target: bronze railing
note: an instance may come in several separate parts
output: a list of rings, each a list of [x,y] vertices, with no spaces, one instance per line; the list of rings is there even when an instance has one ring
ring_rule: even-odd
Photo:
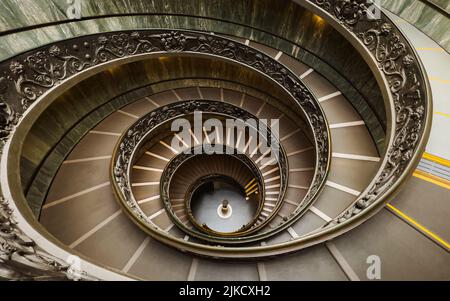
[[[185,232],[195,237],[211,242],[226,242],[226,238],[239,237],[249,234],[261,228],[254,226],[261,212],[265,202],[264,183],[264,179],[259,168],[255,165],[253,161],[244,154],[239,153],[236,149],[224,146],[229,154],[246,166],[249,171],[256,180],[257,187],[259,192],[258,197],[258,208],[254,217],[247,225],[235,233],[229,235],[207,231],[210,234],[205,236],[197,231],[193,231],[184,225],[176,216],[170,202],[170,192],[171,180],[179,168],[189,160],[196,156],[195,148],[208,148],[208,144],[196,146],[190,154],[179,154],[167,164],[161,178],[161,196],[165,206],[166,210],[174,223]],[[186,192],[184,202],[186,211],[194,225],[199,226],[194,221],[190,208],[191,197],[195,190],[200,184],[212,178],[221,175],[210,175],[197,179],[193,179],[192,183]],[[269,222],[276,212],[274,212],[264,223],[264,225]],[[281,203],[282,199],[279,199],[277,204]]]
[[[231,184],[233,186],[240,186],[241,193],[245,194],[244,187],[241,183],[237,183],[237,181],[231,177],[219,173],[215,173],[199,178],[190,185],[184,197],[186,211],[189,221],[199,230],[214,236],[238,236],[245,235],[246,231],[255,225],[263,207],[264,194],[264,190],[262,187],[263,182],[254,182],[258,185],[255,189],[256,193],[245,201],[258,203],[258,207],[256,213],[252,219],[236,231],[230,232],[220,232],[212,229],[206,224],[200,224],[194,215],[192,208],[192,202],[198,189],[205,184],[218,180]]]
[[[372,18],[368,12],[374,8],[372,1],[315,0],[306,2],[314,5],[314,10],[333,22],[332,24],[341,32],[346,32],[365,52],[365,60],[371,63],[373,68],[379,77],[380,85],[385,91],[385,104],[391,120],[387,133],[388,143],[385,156],[377,175],[351,206],[331,222],[327,227],[351,221],[353,217],[360,216],[359,221],[364,214],[372,215],[377,211],[370,211],[384,205],[411,174],[421,157],[431,128],[431,94],[428,81],[421,62],[414,49],[407,39],[388,17],[380,11],[380,18]]]
[[[314,129],[318,163],[314,183],[308,194],[313,200],[326,178],[329,162],[329,137],[325,119],[320,107],[307,89],[288,69],[259,52],[238,43],[214,36],[200,33],[161,30],[157,31],[124,32],[90,36],[62,42],[25,53],[0,64],[0,136],[2,153],[2,174],[8,175],[2,182],[2,193],[7,200],[0,209],[3,217],[1,223],[2,228],[10,224],[11,209],[7,201],[16,203],[30,224],[37,225],[26,213],[25,199],[16,175],[19,166],[20,144],[23,132],[19,128],[29,113],[53,91],[63,89],[68,80],[89,71],[94,73],[95,67],[129,57],[152,53],[200,53],[224,57],[250,67],[265,74],[277,82],[293,96],[304,111]],[[324,228],[292,241],[278,245],[234,248],[230,247],[199,246],[190,242],[174,241],[159,233],[161,241],[186,251],[208,256],[234,258],[251,258],[276,255],[297,250],[331,239],[359,225],[380,210],[392,197],[411,174],[421,157],[431,128],[431,114],[432,108],[430,88],[424,69],[412,45],[388,17],[382,13],[378,20],[366,17],[371,2],[364,0],[293,0],[324,18],[355,46],[371,68],[382,90],[388,114],[387,147],[380,169],[374,179],[351,206]],[[20,237],[26,238],[26,234],[17,229],[19,234],[10,235],[2,246],[0,257],[3,261],[13,260],[13,254],[21,254],[15,245]],[[12,232],[18,227],[11,225]]]
[[[182,118],[195,112],[201,112],[205,114],[221,115],[229,118],[241,120],[244,122],[257,119],[254,115],[236,106],[222,102],[207,100],[194,100],[190,101],[178,102],[157,109],[142,117],[128,128],[118,141],[111,164],[111,178],[116,195],[134,221],[156,239],[160,239],[159,233],[171,239],[177,240],[157,227],[143,212],[132,194],[130,182],[130,176],[132,167],[142,146],[147,144],[150,139],[158,133],[158,129],[178,118]],[[275,207],[269,218],[259,225],[246,232],[247,236],[233,237],[216,237],[193,231],[184,226],[174,215],[170,203],[170,195],[169,191],[171,178],[179,167],[194,155],[191,151],[189,154],[182,153],[174,157],[166,166],[160,180],[161,199],[175,224],[184,231],[192,235],[212,242],[233,243],[244,243],[264,239],[278,232],[278,227],[263,233],[252,234],[266,225],[276,214],[281,206],[287,186],[289,170],[286,153],[280,145],[279,152],[275,154],[277,166],[280,172],[280,190]],[[253,170],[259,181],[263,182],[262,176],[252,162],[249,167]],[[268,127],[266,139],[272,143],[272,132]],[[237,154],[239,159],[245,162],[251,160],[243,154]],[[296,219],[298,216],[292,215],[288,219]],[[208,146],[203,144],[203,148]]]

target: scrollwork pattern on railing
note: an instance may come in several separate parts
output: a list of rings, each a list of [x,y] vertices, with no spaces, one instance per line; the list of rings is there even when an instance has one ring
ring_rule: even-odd
[[[212,54],[233,60],[254,68],[266,74],[289,91],[300,105],[308,119],[312,121],[319,159],[323,163],[327,163],[329,155],[328,130],[322,110],[312,95],[296,76],[282,65],[266,55],[243,44],[220,37],[197,32],[164,30],[142,30],[91,35],[63,41],[18,55],[12,59],[0,63],[0,152],[2,152],[6,143],[17,125],[33,104],[41,99],[46,92],[50,91],[72,77],[95,66],[115,60],[144,54],[157,53],[175,53],[182,52]],[[326,174],[325,169],[319,169],[312,187],[318,187],[324,182]],[[130,191],[124,190],[125,196],[130,196]],[[312,199],[315,195],[311,192],[308,197]],[[124,156],[117,160],[125,160]]]
[[[304,111],[313,127],[318,161],[315,179],[305,200],[312,200],[325,180],[329,154],[328,132],[325,120],[319,106],[310,93],[292,73],[272,59],[244,45],[216,36],[184,31],[151,30],[147,31],[125,32],[89,36],[63,42],[18,56],[12,60],[0,63],[0,148],[7,141],[26,110],[46,92],[55,87],[65,80],[87,69],[112,60],[145,53],[164,52],[193,52],[213,54],[231,59],[252,67],[266,74],[276,81],[292,94]],[[412,165],[428,127],[427,122],[429,99],[426,80],[416,54],[404,37],[391,21],[382,12],[379,19],[369,18],[367,12],[372,3],[367,0],[306,0],[315,6],[322,9],[333,19],[339,23],[370,53],[388,84],[394,115],[392,119],[394,131],[378,176],[356,201],[343,213],[335,219],[332,223],[343,223],[367,210],[375,203],[385,200],[384,195],[394,186],[398,185],[402,176]],[[124,148],[124,156],[117,158],[123,166],[128,155]],[[130,141],[137,138],[130,135]],[[130,191],[125,190],[124,194],[129,195]],[[119,167],[115,172],[122,172]]]
[[[90,67],[116,59],[145,53],[164,52],[189,52],[210,54],[234,60],[256,69],[269,76],[291,93],[312,124],[319,158],[323,163],[328,163],[328,131],[323,113],[317,102],[309,91],[296,76],[281,64],[264,54],[245,45],[220,37],[193,32],[158,30],[148,31],[124,32],[86,37],[62,42],[30,54],[21,55],[9,63],[4,62],[0,69],[0,95],[5,101],[1,116],[2,128],[2,139],[7,139],[12,129],[17,122],[22,113],[46,91],[56,86],[66,79]],[[318,190],[326,175],[323,168],[317,171],[316,179],[313,183],[313,191]],[[313,197],[315,193],[308,193]]]
[[[170,189],[172,178],[180,167],[199,153],[213,153],[216,148],[212,148],[209,144],[203,144],[192,148],[191,152],[187,154],[182,153],[173,158],[164,169],[164,171],[161,177],[161,198],[168,213],[171,218],[178,227],[187,233],[196,237],[210,241],[223,238],[216,235],[209,235],[186,227],[178,217],[171,203],[170,196]],[[276,214],[277,210],[274,210],[271,215],[266,217],[260,214],[265,202],[264,181],[261,171],[247,155],[241,153],[236,149],[229,146],[223,145],[224,153],[234,157],[246,166],[255,178],[258,186],[258,191],[261,192],[260,199],[261,197],[258,213],[254,220],[248,224],[245,228],[246,231],[239,234],[239,236],[252,233],[261,228],[269,222],[272,216]],[[284,195],[284,192],[286,188],[286,182],[281,182],[280,187],[280,196]],[[256,227],[255,223],[256,221],[260,216],[264,221]],[[287,166],[279,163],[277,168],[284,168],[287,172]],[[192,217],[192,213],[186,211],[187,207],[184,207],[186,215]],[[282,197],[278,197],[277,205],[280,205],[282,201]],[[286,173],[280,172],[280,177],[286,177]],[[191,190],[186,192],[186,195],[192,195],[193,191]],[[185,204],[189,204],[190,198],[185,200]],[[281,156],[277,156],[278,160],[285,155],[281,153]],[[191,179],[192,183],[198,181],[198,179]]]
[[[22,280],[67,280],[71,279],[76,280],[95,280],[95,278],[88,276],[85,272],[81,271],[51,255],[38,247],[35,242],[22,232],[18,227],[16,222],[12,216],[12,211],[7,200],[1,196],[0,201],[0,278]]]
[[[381,167],[381,172],[370,187],[361,195],[355,203],[333,221],[335,223],[341,223],[356,215],[374,203],[397,182],[411,162],[424,132],[427,115],[427,93],[425,80],[421,72],[421,67],[412,49],[400,32],[384,14],[380,14],[380,19],[368,18],[367,11],[369,7],[373,7],[373,2],[366,0],[315,0],[310,2],[317,4],[329,13],[355,35],[370,52],[377,63],[380,71],[385,77],[388,83],[394,109],[393,124],[395,131],[392,141],[388,146],[386,156],[386,163]]]
[[[144,144],[146,140],[157,132],[158,126],[163,124],[164,122],[198,112],[210,114],[218,114],[241,120],[245,122],[250,119],[255,120],[255,116],[240,108],[230,104],[223,102],[207,100],[193,100],[189,101],[176,102],[154,110],[140,119],[128,128],[126,134],[122,136],[118,143],[118,148],[112,162],[113,166],[113,182],[121,194],[119,196],[128,209],[143,223],[148,227],[156,227],[142,211],[132,194],[129,180],[131,167],[135,159],[133,156],[137,153],[140,146]],[[169,186],[172,175],[181,164],[194,155],[181,153],[174,158],[166,167],[161,178],[161,199],[169,213],[173,213],[169,200]],[[280,192],[277,204],[280,205],[286,189],[288,176],[288,172],[287,159],[284,150],[280,147],[279,153],[275,155],[277,164],[280,171]],[[253,170],[255,175],[262,177],[259,170],[255,170],[255,167],[244,154],[234,154]],[[268,128],[266,140],[271,141],[272,132]],[[181,229],[183,227],[181,223],[177,223]],[[201,145],[204,149],[208,147],[207,145]],[[207,239],[215,239],[208,236]],[[275,214],[277,210],[272,213]]]

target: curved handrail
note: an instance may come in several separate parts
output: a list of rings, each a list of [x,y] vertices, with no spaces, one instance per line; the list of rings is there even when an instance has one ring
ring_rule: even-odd
[[[0,68],[5,76],[0,78],[0,96],[7,101],[3,109],[5,117],[3,122],[2,141],[7,142],[5,156],[1,163],[7,162],[18,153],[10,153],[11,146],[18,147],[15,143],[17,136],[11,134],[17,127],[22,125],[21,120],[41,104],[41,100],[45,99],[50,93],[57,90],[74,77],[85,73],[92,74],[95,68],[105,66],[109,63],[126,58],[140,57],[144,54],[185,53],[199,53],[223,58],[248,67],[271,79],[297,102],[305,117],[314,129],[313,135],[316,143],[316,160],[321,162],[316,168],[312,187],[309,190],[302,208],[297,208],[294,217],[305,210],[319,192],[324,183],[328,171],[330,155],[329,148],[329,132],[324,114],[320,106],[308,88],[291,72],[285,66],[266,55],[245,45],[220,37],[196,32],[159,30],[148,30],[144,31],[124,32],[89,36],[57,43],[51,46],[20,55],[12,60],[0,64]],[[23,192],[11,189],[8,184],[5,188],[8,194],[23,199]],[[15,187],[21,184],[15,183]]]
[[[384,97],[390,113],[391,121],[388,133],[388,143],[384,159],[377,174],[368,186],[360,195],[355,202],[329,224],[328,227],[346,222],[363,212],[372,208],[381,207],[395,192],[417,165],[425,146],[431,127],[431,93],[428,81],[420,59],[408,40],[394,24],[372,1],[309,0],[305,2],[315,4],[315,10],[322,13],[328,19],[333,20],[332,25],[342,33],[350,34],[357,44],[366,51],[365,60],[374,64],[370,67],[379,71],[377,79],[385,88]],[[375,7],[379,13],[379,19],[373,18],[371,12]]]
[[[251,220],[244,225],[239,229],[235,231],[231,232],[222,232],[211,229],[206,224],[200,225],[194,216],[191,206],[193,196],[199,188],[206,183],[216,180],[224,181],[232,184],[237,182],[233,178],[217,173],[209,175],[204,176],[196,180],[193,184],[189,186],[188,190],[185,195],[185,206],[188,218],[193,225],[200,230],[215,236],[232,236],[245,235],[246,230],[250,229],[256,222],[261,212],[263,203],[262,200],[264,196],[264,192],[261,187],[261,183],[258,183],[258,195],[256,200],[259,204],[255,214]],[[249,198],[249,201],[252,202],[254,198]],[[242,191],[244,186],[240,185]]]
[[[111,162],[111,179],[114,191],[121,204],[125,207],[126,211],[137,224],[151,235],[158,237],[159,233],[168,236],[163,230],[158,228],[143,212],[132,194],[129,178],[132,167],[140,148],[157,132],[159,127],[175,119],[184,117],[197,111],[207,114],[222,115],[241,120],[245,123],[250,119],[257,120],[254,115],[236,106],[226,103],[208,100],[193,100],[173,103],[155,110],[142,117],[128,128],[118,141]],[[247,234],[253,233],[263,227],[273,218],[280,208],[285,194],[288,178],[287,156],[284,150],[280,145],[279,153],[275,155],[277,159],[276,162],[280,171],[280,192],[276,206],[270,216],[263,223],[252,229]],[[180,165],[192,155],[182,153],[168,163],[161,177],[161,198],[167,210],[171,211],[169,196],[170,179]],[[190,234],[209,241],[227,243],[244,243],[264,239],[277,232],[276,228],[264,233],[237,237],[216,237],[195,232],[185,229]],[[183,225],[174,218],[174,223],[184,230]],[[268,127],[267,132],[269,140],[273,134]],[[297,218],[294,214],[291,219]]]
[[[255,165],[253,161],[244,154],[240,153],[233,148],[223,145],[221,146],[228,149],[226,153],[240,161],[246,166],[256,179],[257,186],[260,193],[258,197],[259,199],[259,205],[255,215],[249,223],[237,232],[228,234],[211,231],[212,237],[208,236],[204,237],[184,226],[175,215],[175,213],[170,203],[170,186],[172,178],[180,167],[195,157],[198,152],[194,149],[202,148],[203,150],[209,147],[208,143],[194,147],[190,154],[180,154],[173,158],[166,166],[162,175],[163,183],[161,183],[162,197],[166,209],[171,215],[172,220],[184,231],[198,238],[202,238],[208,241],[220,242],[222,241],[214,241],[214,237],[228,236],[226,237],[243,236],[250,232],[256,231],[258,229],[252,228],[260,215],[265,201],[265,187],[263,177],[259,168]],[[197,186],[194,182],[194,186],[190,187],[186,193],[185,202],[185,208],[190,208],[190,197],[187,196],[192,194]],[[203,180],[212,176],[210,175],[202,177],[201,180],[195,178],[195,182]],[[266,224],[276,212],[274,212],[268,220],[263,224]],[[188,211],[188,216],[192,218],[192,214]],[[281,199],[279,199],[277,203],[281,203]],[[199,224],[193,222],[194,226]],[[280,193],[282,196],[284,193]]]
[[[178,246],[187,251],[209,256],[242,258],[249,257],[271,256],[284,252],[291,252],[335,237],[355,227],[377,212],[399,188],[412,172],[421,156],[431,128],[431,94],[426,76],[420,61],[412,46],[388,17],[381,13],[381,19],[371,20],[365,16],[370,5],[365,1],[317,0],[313,1],[296,1],[322,16],[349,40],[361,53],[373,71],[383,92],[391,122],[388,133],[389,137],[386,155],[375,178],[354,204],[325,228],[293,241],[271,246],[236,248],[216,248],[210,245],[200,249],[192,243],[186,242]],[[20,115],[28,106],[28,101],[34,102],[39,97],[33,89],[26,88],[18,91],[23,94],[22,103],[8,103],[3,109],[5,117],[1,124],[3,140],[8,140],[11,132],[18,123]],[[23,83],[30,84],[29,78],[24,77],[23,64],[11,64],[11,71],[16,84],[23,87]],[[38,91],[46,91],[54,86],[61,74],[61,70],[51,77],[45,72]],[[69,58],[68,63],[78,72],[84,69],[83,61],[78,58]],[[8,88],[4,88],[5,78],[0,79],[2,98]],[[162,242],[172,243],[162,237]],[[53,49],[55,54],[59,49]],[[10,99],[8,94],[4,99]]]

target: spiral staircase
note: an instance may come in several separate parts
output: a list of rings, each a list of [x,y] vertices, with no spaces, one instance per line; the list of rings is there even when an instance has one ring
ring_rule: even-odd
[[[370,280],[367,270],[375,257],[381,260],[382,280],[450,280],[448,201],[450,173],[448,161],[424,153],[430,135],[434,104],[427,72],[415,48],[387,10],[378,18],[371,18],[371,1],[341,1],[303,0],[293,1],[253,0],[225,1],[148,1],[140,4],[116,0],[103,3],[83,3],[81,19],[65,20],[63,5],[57,1],[43,1],[42,16],[4,24],[0,38],[5,42],[29,41],[14,48],[6,47],[0,65],[1,143],[0,279],[169,280]],[[16,8],[25,17],[36,7],[22,7],[18,1],[5,1],[4,16]],[[173,124],[182,121],[195,125],[186,132]],[[203,191],[230,194],[218,199]],[[227,127],[228,120],[242,127]],[[235,195],[223,187],[233,187]],[[277,149],[263,147],[272,143]]]

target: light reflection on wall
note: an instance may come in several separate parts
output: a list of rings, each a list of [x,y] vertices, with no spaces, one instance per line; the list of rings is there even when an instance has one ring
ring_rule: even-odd
[[[314,33],[314,37],[317,38],[321,38],[323,31],[326,26],[326,21],[321,17],[315,14],[313,14],[312,19],[312,23],[313,21],[315,31]]]

